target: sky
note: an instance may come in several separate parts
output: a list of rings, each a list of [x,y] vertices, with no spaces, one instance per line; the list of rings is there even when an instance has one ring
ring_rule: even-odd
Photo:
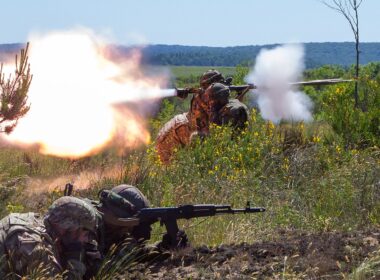
[[[319,0],[133,0],[0,0],[1,13],[0,20],[0,44],[26,42],[31,33],[44,34],[50,31],[59,31],[85,27],[117,44],[171,44],[201,46],[216,46],[220,47],[250,45],[259,45],[275,43],[314,42],[335,42],[354,41],[354,37],[347,21],[342,15],[328,8]],[[380,42],[380,0],[364,0],[359,10],[360,32],[360,42]]]

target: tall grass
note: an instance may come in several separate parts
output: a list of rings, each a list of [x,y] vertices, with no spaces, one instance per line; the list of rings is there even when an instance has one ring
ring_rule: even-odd
[[[380,88],[378,80],[364,80],[362,90],[367,90],[367,101],[365,110],[353,108],[350,85],[328,87],[321,90],[306,89],[316,103],[315,115],[316,119],[313,123],[282,123],[278,125],[263,120],[258,111],[252,110],[247,129],[236,135],[230,127],[213,126],[209,137],[204,140],[196,139],[191,146],[176,152],[173,162],[169,166],[161,165],[152,143],[145,149],[137,151],[127,151],[122,157],[111,151],[85,159],[73,161],[40,155],[36,152],[2,148],[0,152],[0,212],[1,216],[14,211],[44,211],[51,201],[61,195],[62,185],[48,191],[28,192],[31,178],[47,179],[53,177],[80,173],[87,170],[96,170],[97,177],[91,179],[85,189],[76,189],[76,195],[95,198],[99,189],[122,183],[137,185],[146,195],[154,206],[169,206],[189,203],[194,204],[206,203],[231,204],[235,207],[244,207],[249,200],[253,206],[265,206],[268,212],[257,214],[216,217],[181,221],[180,226],[185,229],[193,245],[205,244],[212,245],[223,243],[250,242],[260,239],[269,239],[277,233],[277,229],[299,229],[311,231],[350,230],[380,226],[380,169],[379,128]],[[178,109],[174,103],[167,101],[162,104],[160,114],[151,121],[153,138],[159,129]],[[352,275],[353,279],[362,279],[360,275],[366,275],[367,268],[377,267],[378,258],[374,257],[363,263]],[[154,228],[152,241],[159,240],[164,230],[157,224]],[[239,68],[237,76],[244,70]],[[114,168],[115,172],[106,171]]]

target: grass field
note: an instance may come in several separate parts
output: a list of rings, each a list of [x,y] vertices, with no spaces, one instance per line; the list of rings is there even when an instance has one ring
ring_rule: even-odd
[[[226,67],[204,66],[146,66],[144,70],[147,73],[168,73],[171,78],[172,83],[174,83],[177,87],[194,86],[199,84],[199,80],[201,75],[205,72],[210,69],[215,69],[221,72],[225,77],[232,76],[236,75],[236,67]]]
[[[215,69],[219,71],[225,76],[229,76],[234,75],[236,71],[236,67],[225,67],[205,66],[170,66],[170,69],[172,73],[175,77],[180,78],[187,77],[191,75],[198,76],[200,76],[205,72],[210,69]]]
[[[2,217],[11,212],[22,212],[31,211],[44,212],[53,200],[62,195],[61,190],[66,182],[72,182],[76,186],[75,195],[95,198],[99,189],[125,183],[139,187],[155,207],[203,203],[232,204],[236,207],[244,207],[247,201],[251,201],[253,205],[267,207],[267,212],[254,215],[228,216],[189,220],[180,223],[194,246],[227,244],[244,242],[253,243],[262,240],[269,240],[281,230],[300,230],[315,234],[326,232],[350,232],[358,230],[369,230],[380,227],[380,177],[379,122],[380,78],[365,78],[361,82],[361,89],[366,93],[367,109],[354,108],[352,95],[353,85],[340,85],[310,90],[309,95],[315,103],[314,121],[310,123],[274,123],[264,120],[258,111],[252,109],[247,129],[232,137],[232,129],[228,127],[212,126],[210,135],[202,141],[198,139],[188,148],[178,150],[171,165],[165,167],[158,159],[153,142],[137,150],[125,152],[121,155],[109,150],[94,156],[78,160],[71,160],[41,155],[34,151],[26,151],[4,148],[0,149],[0,212]],[[175,102],[165,100],[157,116],[150,120],[150,130],[154,140],[158,131],[176,112]],[[178,81],[185,85],[189,82],[198,83],[199,76],[211,67],[183,67],[174,66],[169,68]],[[159,240],[164,230],[156,224],[154,228],[153,240]],[[234,67],[217,67],[226,76],[236,73]]]

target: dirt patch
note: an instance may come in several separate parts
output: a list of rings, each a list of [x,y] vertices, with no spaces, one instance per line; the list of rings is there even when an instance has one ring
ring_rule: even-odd
[[[249,244],[245,243],[241,244],[223,245],[216,247],[203,246],[196,248],[188,248],[174,253],[172,257],[162,262],[157,262],[147,268],[131,273],[135,278],[152,279],[342,279],[350,273],[357,267],[373,252],[380,250],[380,228],[365,232],[352,232],[348,233],[332,232],[316,234],[301,232],[283,232],[279,237],[272,241],[266,241]]]

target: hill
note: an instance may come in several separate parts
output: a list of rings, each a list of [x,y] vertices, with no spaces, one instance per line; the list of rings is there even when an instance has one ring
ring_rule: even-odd
[[[272,45],[239,46],[233,47],[218,47],[167,45],[148,45],[143,50],[143,60],[145,64],[160,65],[193,66],[235,66],[244,63],[252,63],[261,49],[266,48],[272,48],[278,46],[277,43]],[[306,68],[313,68],[328,64],[332,64],[344,66],[348,66],[354,63],[355,59],[355,47],[353,42],[333,43],[328,42],[326,43],[305,43],[306,57]],[[365,64],[372,62],[380,61],[380,43],[361,43],[361,63]],[[0,60],[3,61],[11,54],[16,53],[23,44],[0,44]],[[129,47],[120,45],[116,47],[121,55],[126,55],[133,47]]]
[[[244,63],[252,62],[262,48],[274,48],[276,44],[270,45],[262,45],[223,47],[189,46],[173,45],[149,45],[143,48],[143,60],[145,64],[160,65],[191,66],[235,66]],[[344,42],[340,43],[328,42],[323,43],[305,43],[306,57],[306,68],[313,68],[328,64],[348,66],[354,63],[355,59],[355,47],[353,42]],[[380,43],[361,43],[361,64],[380,61]],[[3,61],[11,54],[16,52],[21,46],[21,44],[0,44],[0,60]],[[133,47],[129,47],[120,45],[116,47],[120,55],[126,55]]]
[[[150,45],[143,49],[144,61],[149,64],[160,65],[206,66],[235,66],[243,63],[252,62],[262,48],[272,48],[279,45],[267,45],[224,47],[204,47],[169,45]],[[332,64],[344,66],[348,66],[354,63],[355,59],[355,47],[353,42],[345,42],[343,43],[305,43],[306,57],[306,68],[313,68],[328,64]],[[361,63],[365,64],[372,62],[380,61],[380,43],[361,43]],[[125,51],[129,49],[125,47],[119,47]]]

